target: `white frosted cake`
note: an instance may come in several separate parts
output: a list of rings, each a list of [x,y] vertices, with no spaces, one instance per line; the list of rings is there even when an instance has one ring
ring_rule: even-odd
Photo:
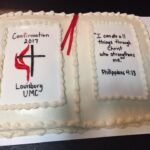
[[[100,128],[127,127],[127,126],[148,124],[150,120],[150,68],[150,44],[149,37],[144,24],[137,16],[117,13],[101,13],[71,14],[48,12],[38,12],[34,13],[30,11],[25,13],[21,12],[11,13],[0,15],[0,136],[3,137],[21,136],[34,134],[39,135],[48,133],[77,132]]]

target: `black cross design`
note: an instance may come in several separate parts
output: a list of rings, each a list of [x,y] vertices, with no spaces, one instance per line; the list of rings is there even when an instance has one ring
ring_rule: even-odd
[[[34,55],[34,45],[31,45],[31,55],[17,56],[17,58],[31,58],[31,75],[33,78],[34,68],[34,60],[35,62],[34,58],[39,57],[47,57],[44,55]]]

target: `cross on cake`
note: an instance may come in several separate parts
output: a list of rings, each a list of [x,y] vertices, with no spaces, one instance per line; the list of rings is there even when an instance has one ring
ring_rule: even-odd
[[[117,13],[87,13],[71,14],[48,12],[35,12],[29,11],[24,13],[20,11],[0,15],[0,120],[0,135],[6,137],[18,136],[34,134],[39,135],[48,133],[73,132],[78,132],[96,128],[118,127],[140,124],[144,124],[150,121],[150,112],[149,108],[150,104],[149,92],[150,88],[149,66],[150,60],[150,43],[148,33],[145,26],[137,16]]]

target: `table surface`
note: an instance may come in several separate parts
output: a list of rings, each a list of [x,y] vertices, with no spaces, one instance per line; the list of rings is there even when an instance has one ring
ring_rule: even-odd
[[[31,10],[36,11],[45,10],[43,11],[48,11],[52,10],[56,12],[64,12],[68,13],[77,12],[90,12],[90,11],[94,12],[98,11],[103,12],[105,11],[110,12],[119,12],[138,15],[141,16],[150,16],[150,5],[147,1],[143,0],[109,0],[54,0],[42,0],[44,1],[38,0],[0,0],[0,14],[3,13],[11,11],[20,11],[18,10],[26,11]],[[22,145],[10,146],[0,147],[0,150],[45,150],[50,149],[57,150],[61,149],[62,150],[73,149],[71,150],[84,149],[89,150],[102,149],[109,150],[109,149],[113,150],[120,149],[127,150],[150,149],[150,134],[147,134],[143,135],[121,136],[115,137],[95,138],[93,139],[75,140],[56,142],[40,143],[34,144]]]

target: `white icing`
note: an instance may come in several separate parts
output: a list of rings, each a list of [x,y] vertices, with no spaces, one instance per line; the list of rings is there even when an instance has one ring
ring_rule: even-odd
[[[64,73],[64,82],[63,82],[65,89],[67,103],[61,107],[56,108],[57,103],[52,104],[54,108],[49,107],[50,104],[46,101],[42,103],[28,103],[22,104],[0,105],[0,116],[1,120],[0,125],[0,135],[2,136],[9,137],[36,134],[42,135],[48,132],[51,133],[58,133],[67,132],[71,133],[83,131],[90,128],[105,128],[118,127],[122,128],[132,124],[134,125],[148,124],[150,120],[150,115],[149,108],[150,104],[149,101],[122,101],[122,98],[118,98],[120,102],[113,97],[114,101],[95,101],[95,96],[93,99],[93,95],[97,96],[97,86],[92,87],[98,83],[91,79],[98,77],[92,72],[96,70],[95,64],[91,65],[91,55],[90,51],[93,45],[89,45],[94,41],[91,37],[93,31],[90,27],[89,20],[96,21],[103,20],[107,22],[127,22],[133,25],[136,32],[139,44],[143,61],[145,74],[149,74],[148,70],[150,61],[148,54],[150,51],[150,47],[148,35],[143,24],[139,20],[137,16],[117,13],[106,13],[108,12],[101,13],[97,12],[95,13],[88,13],[85,15],[80,13],[77,27],[77,31],[75,31],[71,54],[68,58],[65,54],[67,47],[65,48],[62,56],[62,60],[64,63],[62,70]],[[9,25],[10,24],[16,26],[16,22],[21,25],[30,20],[33,23],[42,23],[43,19],[53,20],[60,23],[62,30],[62,38],[67,30],[73,15],[71,14],[48,12],[38,12],[34,13],[30,11],[25,13],[20,12],[16,13],[6,14],[0,16],[0,33],[4,32],[3,26]],[[4,37],[8,34],[0,35],[0,48],[4,49],[6,42]],[[150,88],[150,80],[148,76],[142,76],[144,85],[144,78],[146,78],[148,90],[145,87],[145,93],[148,93]],[[2,62],[1,64],[1,71],[2,69]]]
[[[94,23],[93,27],[94,41],[94,50],[91,55],[93,60],[93,68],[95,72],[95,77],[94,85],[99,87],[94,87],[94,89],[97,93],[98,99],[111,98],[113,97],[118,98],[118,97],[134,99],[136,98],[141,99],[147,99],[147,88],[145,84],[144,72],[143,69],[140,51],[137,42],[135,33],[132,25],[124,23],[118,22],[100,22],[98,23]],[[114,56],[120,54],[126,54],[124,57],[120,56]],[[120,42],[124,42],[126,44],[120,44]]]
[[[1,104],[14,104],[33,103],[35,102],[42,103],[42,101],[46,101],[50,103],[55,107],[65,102],[64,99],[64,85],[62,68],[63,64],[62,58],[60,50],[60,30],[58,24],[44,25],[40,24],[40,26],[26,25],[12,27],[8,27],[8,31],[7,38],[8,36],[7,44],[5,50],[4,68],[3,74],[1,100]],[[30,78],[28,82],[26,78],[26,74],[25,70],[19,70],[14,66],[15,62],[15,54],[19,55],[23,49],[27,47],[29,43],[29,52],[25,55],[30,55],[31,45],[32,45],[34,49],[34,55],[42,55],[41,59],[35,57],[34,59],[33,74],[34,72],[33,78],[30,72]],[[27,37],[29,34],[35,35],[39,35],[39,37],[29,37],[17,38],[17,36],[22,36],[25,32]],[[28,58],[24,59],[26,64],[31,67],[31,59]],[[30,88],[21,88],[24,86],[28,86],[31,85]],[[38,88],[33,88],[34,85]],[[31,73],[31,68],[30,71]]]
[[[61,101],[56,102],[56,101],[51,102],[41,99],[42,103],[36,102],[28,103],[8,104],[4,104],[0,105],[0,116],[1,120],[0,127],[0,136],[8,137],[34,134],[38,134],[42,135],[48,132],[58,133],[67,132],[74,132],[77,130],[72,127],[78,125],[80,120],[79,115],[80,110],[79,107],[80,98],[79,100],[79,89],[74,94],[70,91],[75,91],[79,87],[74,83],[78,82],[77,71],[78,73],[77,63],[78,65],[77,59],[75,54],[76,44],[76,33],[74,36],[72,47],[72,54],[69,58],[65,53],[66,49],[60,57],[61,67],[61,71],[59,75],[63,77],[61,81],[61,87],[62,91],[65,91],[65,95],[61,95],[62,98]],[[5,30],[5,27],[9,26],[13,27],[25,25],[30,26],[28,25],[51,25],[51,21],[58,24],[58,19],[61,27],[61,33],[63,36],[59,36],[62,38],[67,31],[71,19],[73,14],[71,15],[63,22],[65,16],[63,15],[55,16],[52,20],[48,17],[53,17],[54,13],[50,12],[44,19],[45,14],[41,14],[41,20],[39,18],[38,12],[36,16],[34,14],[30,15],[24,16],[24,13],[14,14],[14,19],[12,16],[12,20],[5,20],[6,18],[4,16],[0,16],[0,44],[1,50],[4,50],[6,44],[7,34],[7,30]],[[7,122],[9,123],[7,127],[9,128],[5,128]],[[21,20],[19,14],[22,15]],[[64,96],[67,96],[65,101]],[[51,108],[55,106],[57,108]],[[1,18],[5,19],[2,21]],[[3,66],[2,63],[1,71]],[[17,17],[19,19],[16,21]],[[27,18],[32,18],[31,20]],[[2,56],[6,53],[4,52]],[[62,39],[58,40],[62,41]],[[70,70],[68,73],[68,69]],[[6,116],[8,116],[6,120]],[[1,77],[2,80],[2,74]],[[9,17],[11,16],[6,16]],[[50,24],[49,23],[50,20]]]
[[[147,122],[145,118],[146,111],[145,110],[147,105],[149,105],[149,101],[143,102],[139,102],[135,101],[130,102],[131,97],[125,96],[123,98],[119,97],[113,97],[110,99],[115,101],[95,101],[95,99],[99,99],[98,94],[98,87],[97,83],[99,83],[95,80],[97,77],[95,63],[95,59],[94,52],[88,54],[88,50],[92,51],[94,46],[92,43],[94,43],[94,39],[93,39],[88,35],[93,35],[92,29],[92,25],[87,26],[87,21],[91,20],[95,23],[100,22],[105,22],[109,24],[109,22],[120,22],[123,24],[129,24],[133,25],[136,34],[133,33],[135,47],[139,47],[141,55],[138,59],[139,65],[139,71],[141,75],[141,79],[143,84],[144,96],[142,97],[134,97],[134,101],[135,100],[141,99],[139,100],[149,99],[149,77],[146,75],[149,74],[148,63],[149,56],[145,54],[147,54],[150,49],[149,44],[149,40],[148,35],[142,22],[138,18],[133,15],[129,15],[117,13],[118,14],[111,13],[111,15],[107,13],[103,14],[103,18],[101,14],[99,16],[94,13],[87,19],[82,18],[83,25],[79,24],[81,29],[80,32],[82,35],[78,41],[80,44],[85,42],[90,44],[88,45],[83,45],[79,47],[79,63],[80,85],[80,91],[81,103],[80,107],[81,111],[81,120],[83,124],[83,127],[91,127],[89,128],[97,127],[101,128],[102,127],[107,127],[108,125],[112,127],[125,127],[132,124],[136,125],[139,124],[143,124]],[[91,74],[90,69],[92,69],[92,80],[86,76]],[[92,63],[91,67],[86,68],[85,63],[88,67]],[[129,116],[133,119],[128,119],[131,121],[127,121]],[[86,48],[86,53],[82,51]],[[91,61],[89,61],[89,55],[91,57]],[[124,98],[128,100],[124,103]],[[89,33],[84,36],[82,36],[86,33]],[[126,111],[123,111],[125,107]],[[82,86],[86,84],[86,86]],[[92,89],[91,87],[92,84]]]

